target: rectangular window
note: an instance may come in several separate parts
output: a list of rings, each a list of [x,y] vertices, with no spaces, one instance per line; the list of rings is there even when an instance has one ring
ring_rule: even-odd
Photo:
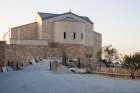
[[[66,39],[66,32],[64,32],[64,39]]]
[[[76,33],[74,31],[74,39],[76,39]]]
[[[81,33],[81,40],[83,40],[83,33]]]

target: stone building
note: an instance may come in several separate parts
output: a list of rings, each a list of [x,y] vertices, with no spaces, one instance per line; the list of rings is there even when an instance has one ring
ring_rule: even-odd
[[[35,22],[15,27],[10,29],[3,37],[3,38],[10,46],[10,48],[8,49],[6,54],[8,59],[11,55],[23,56],[24,53],[24,55],[29,57],[30,55],[35,56],[45,57],[54,56],[62,56],[63,52],[66,52],[67,56],[71,58],[76,58],[78,57],[84,60],[89,57],[94,59],[95,62],[97,59],[97,52],[101,51],[102,42],[102,38],[101,34],[94,31],[94,24],[88,17],[84,16],[80,16],[70,12],[59,14],[46,13],[38,12],[35,19]]]

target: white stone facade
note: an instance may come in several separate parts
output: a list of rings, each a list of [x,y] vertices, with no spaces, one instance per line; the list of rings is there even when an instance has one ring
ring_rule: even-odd
[[[101,41],[101,34],[98,33],[94,31],[94,23],[92,23],[92,24],[85,20],[77,16],[72,13],[67,13],[65,14],[60,16],[52,17],[54,18],[45,19],[41,21],[39,15],[38,16],[36,19],[36,21],[38,24],[42,24],[41,27],[39,25],[38,29],[39,33],[39,37],[40,39],[44,39],[48,40],[48,42],[64,43],[75,44],[82,44],[86,46],[92,46],[96,45],[94,43],[98,44],[97,43],[95,39],[98,37],[99,41]],[[64,32],[66,32],[66,39],[64,39]],[[73,34],[76,33],[76,37],[74,40],[73,36],[74,38]],[[82,36],[82,40],[81,38],[81,34],[83,34]],[[101,42],[98,43],[101,44]]]

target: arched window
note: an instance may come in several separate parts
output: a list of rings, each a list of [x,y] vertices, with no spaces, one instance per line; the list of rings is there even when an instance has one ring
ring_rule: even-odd
[[[81,40],[83,40],[83,33],[81,33]]]
[[[66,39],[66,32],[64,32],[64,39]]]
[[[76,39],[76,35],[75,31],[73,35],[74,37],[72,38]]]

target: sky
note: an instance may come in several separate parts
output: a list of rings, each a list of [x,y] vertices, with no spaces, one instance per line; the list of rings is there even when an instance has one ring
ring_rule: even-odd
[[[140,0],[0,0],[0,38],[7,32],[9,28],[29,23],[34,21],[34,19],[36,12],[62,13],[67,12],[71,9],[73,13],[83,16],[87,16],[93,21],[95,25],[95,29],[94,30],[102,34],[102,38],[103,46],[105,45],[109,45],[111,44],[114,48],[118,49],[119,52],[124,54],[128,54],[136,52],[140,52]]]

